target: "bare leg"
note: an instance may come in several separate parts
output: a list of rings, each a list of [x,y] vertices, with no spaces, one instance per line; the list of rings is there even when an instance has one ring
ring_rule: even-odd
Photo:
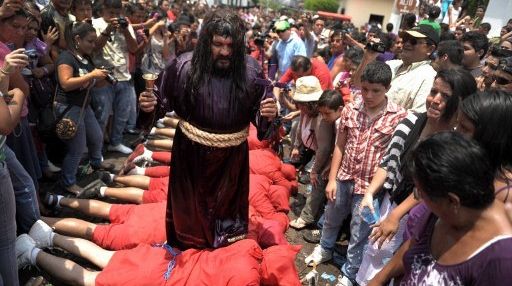
[[[94,271],[90,271],[85,269],[81,266],[70,260],[54,256],[43,251],[40,251],[36,257],[36,261],[37,265],[52,276],[59,280],[64,282],[69,285],[94,286],[96,278],[100,272]]]
[[[54,245],[59,247],[77,256],[84,258],[88,260],[102,269],[106,267],[115,252],[104,249],[90,241],[84,239],[65,236],[63,235],[55,234],[53,241]]]
[[[177,128],[177,127],[179,120],[175,118],[169,117],[164,117],[164,122],[163,122],[166,127],[175,128],[173,129]]]
[[[176,129],[172,128],[156,128],[155,133],[155,135],[160,136],[168,137],[169,139],[174,138],[175,133]]]
[[[41,217],[42,220],[51,227],[55,229],[56,232],[70,236],[83,238],[91,241],[94,230],[96,229],[96,224],[92,223],[82,220],[74,218],[61,218]]]
[[[135,187],[141,189],[149,189],[150,177],[145,176],[141,175],[129,175],[127,176],[115,176],[114,178],[114,182],[117,183],[122,184],[128,187]]]
[[[61,206],[70,208],[78,211],[84,214],[105,219],[109,219],[110,209],[112,205],[108,203],[96,200],[83,199],[69,198],[62,198],[59,203]]]
[[[171,151],[172,149],[173,141],[170,139],[156,139],[152,140],[148,140],[145,146],[151,149],[156,149],[160,150]]]
[[[144,190],[139,188],[129,187],[127,188],[107,188],[105,192],[105,196],[119,199],[123,201],[128,202],[139,204],[141,204]]]

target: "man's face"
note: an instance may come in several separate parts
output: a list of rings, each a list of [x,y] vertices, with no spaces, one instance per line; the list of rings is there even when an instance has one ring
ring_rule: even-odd
[[[477,52],[473,47],[470,42],[463,42],[464,54],[464,56],[462,62],[463,66],[467,68],[471,68],[479,65],[480,59],[480,53]]]
[[[398,56],[402,53],[403,49],[403,39],[401,37],[397,37],[395,42],[391,48],[390,51],[393,53],[397,56]]]
[[[122,8],[104,8],[102,14],[103,19],[108,21],[109,20],[113,18],[117,18],[120,17]]]
[[[338,110],[334,110],[329,108],[330,107],[322,106],[317,108],[319,109],[318,110],[321,115],[322,115],[322,119],[330,123],[334,123],[340,116],[342,108],[343,107],[338,108]]]
[[[57,10],[62,11],[69,11],[69,10],[71,7],[72,1],[70,0],[52,0],[52,3]]]
[[[91,5],[77,5],[74,10],[73,13],[78,21],[82,21],[85,19],[92,19],[92,9]]]
[[[481,8],[477,8],[476,13],[475,11],[475,16],[479,17],[480,19],[483,18],[484,14],[484,10]]]
[[[226,37],[218,35],[214,35],[212,41],[211,47],[212,57],[214,64],[216,68],[222,70],[226,70],[230,67],[231,63],[230,58],[233,52],[232,49],[232,43],[233,41],[231,37]]]
[[[455,30],[454,35],[456,40],[461,41],[463,35],[464,35],[463,31],[459,30]]]
[[[361,84],[361,90],[362,96],[364,103],[367,108],[375,108],[380,106],[386,99],[386,93],[388,88],[379,83],[371,83],[364,80]]]
[[[278,30],[276,31],[278,35],[281,40],[286,41],[290,38],[291,34],[291,30],[289,29],[282,31]]]
[[[411,36],[405,33],[402,38],[403,38],[403,48],[401,56],[404,62],[411,63],[423,61],[428,59],[429,55],[432,51],[432,47],[427,44],[426,38],[416,38]]]
[[[323,20],[317,19],[314,24],[314,25],[313,29],[315,34],[320,35],[324,28],[325,23],[324,22]]]

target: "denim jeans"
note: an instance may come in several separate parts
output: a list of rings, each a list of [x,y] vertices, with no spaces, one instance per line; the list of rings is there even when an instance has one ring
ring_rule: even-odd
[[[40,217],[40,213],[38,204],[37,193],[32,177],[28,173],[17,159],[13,151],[7,146],[5,146],[6,163],[9,169],[10,176],[15,197],[16,207],[16,220],[19,233],[27,233],[31,227]]]
[[[68,146],[68,151],[65,156],[62,165],[62,174],[61,178],[63,186],[69,186],[76,183],[76,174],[80,162],[87,145],[91,165],[99,165],[102,160],[102,156],[103,134],[99,124],[90,106],[86,106],[84,110],[82,121],[78,124],[78,128],[75,136],[71,139],[63,141]],[[79,119],[81,107],[79,106],[73,106],[66,115],[75,120]],[[68,105],[57,103],[55,107],[56,113],[60,115]]]
[[[349,278],[355,279],[362,260],[364,247],[366,246],[371,229],[369,225],[365,222],[359,214],[359,208],[363,195],[353,193],[354,181],[337,181],[337,187],[336,200],[333,202],[329,201],[326,206],[324,215],[324,219],[320,244],[325,250],[332,251],[336,242],[337,236],[343,222],[348,215],[352,212],[352,219],[350,225],[351,234],[347,252],[347,261],[341,268],[342,273]]]
[[[318,217],[319,212],[324,203],[326,198],[325,195],[325,189],[327,182],[327,180],[318,177],[318,182],[316,186],[313,186],[312,190],[308,197],[307,197],[305,205],[301,212],[300,218],[301,218],[308,224],[314,223]]]
[[[6,162],[0,162],[0,242],[0,285],[18,285],[18,275],[15,249],[16,229],[15,211],[16,206],[13,188],[10,177],[9,171]]]
[[[102,129],[105,130],[109,115],[113,112],[113,118],[110,139],[110,144],[115,146],[122,143],[123,136],[123,132],[127,126],[130,118],[136,111],[136,97],[133,85],[130,81],[120,81],[114,86],[110,86],[94,89],[91,91],[92,101],[92,106],[95,112],[96,117]]]

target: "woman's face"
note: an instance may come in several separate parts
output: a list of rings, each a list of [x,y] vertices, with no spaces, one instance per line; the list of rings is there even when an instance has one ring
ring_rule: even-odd
[[[96,33],[94,32],[90,32],[83,38],[78,38],[77,41],[78,51],[83,54],[86,55],[91,55],[95,47],[96,37]]]
[[[452,95],[452,90],[449,84],[440,78],[436,78],[434,82],[433,86],[426,100],[427,116],[428,118],[438,120],[441,118],[445,111],[446,105],[448,101]]]
[[[462,134],[466,137],[469,138],[473,138],[475,131],[475,126],[473,123],[467,116],[464,112],[460,111],[459,111],[457,115],[457,122],[456,131]]]
[[[38,36],[39,29],[39,25],[37,21],[30,21],[27,26],[27,31],[25,35],[25,42],[29,42],[33,40],[34,38]]]
[[[330,48],[332,53],[334,54],[341,53],[343,50],[343,40],[341,36],[335,36],[331,39],[330,44]]]
[[[22,43],[25,38],[25,34],[27,29],[28,19],[25,17],[17,16],[7,21],[0,22],[0,34],[3,39],[5,43]]]

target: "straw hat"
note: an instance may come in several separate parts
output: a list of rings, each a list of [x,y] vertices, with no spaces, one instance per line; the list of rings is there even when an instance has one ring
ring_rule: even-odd
[[[293,96],[293,100],[297,102],[307,102],[318,101],[323,92],[319,81],[317,77],[313,76],[305,76],[298,79],[295,84],[295,92]]]

